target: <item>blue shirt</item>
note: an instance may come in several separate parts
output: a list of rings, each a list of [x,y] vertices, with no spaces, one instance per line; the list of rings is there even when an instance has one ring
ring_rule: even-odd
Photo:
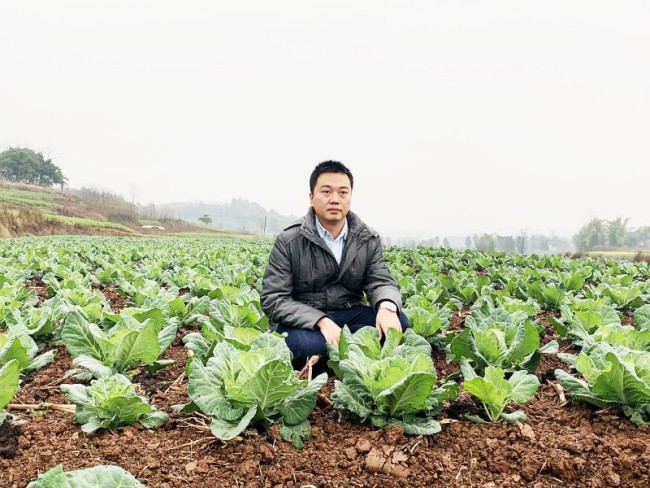
[[[348,233],[348,223],[346,217],[342,231],[336,239],[322,226],[317,217],[315,218],[317,231],[327,246],[332,252],[338,264],[340,264],[343,250]]]

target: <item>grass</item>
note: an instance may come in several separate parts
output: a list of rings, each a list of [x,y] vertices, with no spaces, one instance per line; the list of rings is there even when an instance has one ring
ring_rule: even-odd
[[[226,234],[240,235],[247,236],[257,236],[257,235],[249,231],[233,229],[221,227],[211,225],[197,224],[192,222],[187,224],[196,228],[198,233],[203,233],[216,232]]]
[[[637,260],[646,260],[646,258],[650,258],[650,249],[640,249],[638,250],[625,250],[603,251],[592,251],[585,254],[591,257],[597,257],[599,256],[607,258],[626,260],[630,261]]]
[[[60,208],[62,205],[55,203],[44,198],[40,198],[41,194],[33,192],[9,191],[0,189],[0,201],[12,204],[32,207],[53,209]],[[25,194],[25,196],[20,194]]]
[[[120,223],[100,220],[84,215],[85,211],[82,204],[64,195],[45,188],[23,189],[19,189],[12,186],[0,186],[0,202],[8,205],[27,207],[40,214],[40,222],[44,220],[74,225],[75,227],[89,229],[110,229],[132,234],[134,230]],[[37,219],[31,214],[27,215],[24,211],[19,215],[26,217],[20,219],[8,217],[20,211],[20,207],[13,209],[13,214],[7,213],[7,228],[16,231],[25,224],[38,225]],[[60,215],[71,211],[78,215]],[[33,222],[27,222],[29,216]]]
[[[87,228],[110,229],[120,230],[129,233],[134,233],[133,229],[130,228],[121,224],[105,221],[100,221],[84,218],[63,216],[54,214],[47,214],[43,216],[49,220],[54,220],[60,222],[72,224],[76,226]]]
[[[39,233],[39,229],[48,234],[56,230],[49,228],[58,223],[73,225],[77,230],[86,229],[82,233],[99,233],[103,230],[113,230],[139,236],[138,230],[127,226],[132,223],[137,226],[146,225],[156,225],[166,227],[168,231],[158,231],[162,235],[177,237],[213,237],[217,236],[256,239],[260,237],[241,230],[227,229],[214,226],[207,226],[178,219],[140,215],[134,205],[124,202],[121,196],[82,188],[81,194],[72,197],[52,189],[8,182],[0,180],[0,237]],[[133,217],[125,220],[124,216]],[[63,228],[63,232],[71,231]]]
[[[56,193],[49,193],[46,189],[42,189],[42,191],[34,191],[0,188],[0,198],[5,196],[11,198],[24,199],[42,201],[55,201],[61,198],[65,198],[64,196]]]
[[[617,257],[633,257],[639,253],[650,253],[650,250],[616,250],[612,251],[591,251],[586,254],[592,256]]]
[[[261,236],[250,234],[242,234],[229,229],[222,230],[213,230],[208,232],[194,231],[183,231],[160,234],[161,237],[172,237],[205,238],[237,238],[255,240],[262,239]]]

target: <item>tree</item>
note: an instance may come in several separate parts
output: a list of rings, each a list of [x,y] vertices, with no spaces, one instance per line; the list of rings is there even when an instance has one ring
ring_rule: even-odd
[[[629,218],[620,216],[615,219],[610,221],[598,219],[593,219],[582,227],[577,234],[572,237],[578,251],[583,252],[605,249],[619,249],[623,247],[635,248],[636,247],[644,247],[650,245],[650,226],[644,226],[631,230],[627,228]]]
[[[206,226],[211,224],[212,223],[212,219],[209,214],[204,214],[203,216],[198,218],[199,221],[203,222]]]
[[[512,236],[506,236],[496,235],[497,243],[497,250],[502,251],[508,253],[512,253],[516,251],[517,246],[515,240]]]
[[[48,187],[55,185],[59,185],[63,186],[67,181],[60,168],[54,164],[50,159],[44,159],[43,155],[27,148],[10,148],[0,153],[0,178],[11,181],[31,184]]]
[[[550,247],[548,239],[544,236],[539,236],[539,250],[542,251],[549,251]]]
[[[450,248],[450,243],[447,237],[446,236],[443,240],[443,247],[446,248]]]
[[[474,244],[477,251],[490,252],[494,252],[496,248],[497,243],[497,239],[493,235],[487,234],[482,234],[481,236],[474,238]]]
[[[524,254],[526,249],[526,245],[527,231],[523,229],[521,234],[518,238],[518,243],[519,251],[517,251],[521,254]]]
[[[607,225],[608,237],[608,243],[610,247],[615,248],[619,248],[625,246],[625,239],[627,232],[627,224],[630,218],[624,218],[619,216],[614,221],[609,221]]]
[[[650,246],[650,226],[644,226],[637,229],[627,232],[625,238],[625,245],[631,247],[641,247]]]
[[[470,236],[466,236],[465,241],[465,246],[467,249],[471,249],[472,245],[472,239]]]
[[[608,241],[608,228],[607,221],[595,218],[582,227],[579,231],[573,238],[577,251],[582,252],[586,252],[604,248]]]

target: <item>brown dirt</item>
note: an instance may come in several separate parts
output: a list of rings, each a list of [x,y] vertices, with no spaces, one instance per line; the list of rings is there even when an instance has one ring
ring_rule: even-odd
[[[108,301],[113,312],[113,313],[117,313],[121,312],[124,308],[128,306],[129,297],[119,293],[114,286],[108,286],[99,288]]]
[[[628,325],[636,328],[636,324],[633,316],[626,313],[622,315],[621,320],[622,325]]]
[[[50,298],[47,292],[49,285],[45,284],[41,279],[34,279],[25,281],[25,285],[29,290],[34,291],[37,295],[39,300],[39,304],[46,300]]]
[[[450,402],[446,410],[450,418],[460,419],[465,418],[465,415],[471,415],[482,416],[484,410],[480,401],[468,393],[461,390],[457,399]]]
[[[535,318],[545,330],[541,333],[540,340],[542,345],[554,340],[560,341],[560,337],[556,332],[554,328],[548,321],[548,317],[551,316],[559,319],[560,314],[554,312],[544,311],[537,314]]]
[[[472,314],[469,305],[463,305],[462,309],[455,310],[450,320],[449,326],[447,327],[446,332],[461,332],[464,328],[465,318]]]
[[[433,362],[437,372],[439,381],[443,381],[447,377],[455,373],[460,372],[460,368],[459,364],[453,363],[448,363],[446,360],[446,352],[443,350],[434,348],[432,355]]]
[[[72,368],[72,357],[63,346],[55,347],[55,360],[41,369],[31,374],[24,379],[20,389],[12,401],[14,403],[34,404],[46,402],[55,404],[66,403],[65,397],[58,386],[63,383],[69,383],[74,382],[70,379],[64,380],[63,378],[66,372]]]
[[[555,331],[552,325],[548,322],[547,317],[551,315],[559,318],[560,313],[548,312],[542,312],[535,317],[544,328],[540,338],[540,342],[542,346],[553,340],[557,340],[559,347],[559,352],[563,353],[576,354],[580,353],[580,348],[574,345],[571,341],[561,338]],[[542,383],[555,380],[554,369],[562,369],[571,373],[570,369],[566,363],[558,358],[556,354],[543,354],[537,367],[536,374]]]
[[[299,451],[280,439],[277,427],[264,431],[249,428],[239,439],[223,442],[213,438],[202,415],[173,413],[170,406],[187,402],[187,381],[182,374],[187,351],[180,346],[181,333],[163,357],[176,359],[178,364],[160,371],[153,377],[145,373],[136,377],[142,394],[148,396],[152,404],[170,414],[170,421],[158,431],[148,431],[137,425],[118,432],[105,431],[93,436],[83,434],[69,414],[56,411],[37,413],[12,412],[23,424],[15,459],[0,459],[0,487],[23,487],[42,472],[60,463],[68,470],[107,464],[120,465],[150,487],[221,486],[267,487],[295,487],[308,484],[324,487],[350,486],[405,487],[460,486],[510,487],[519,486],[644,487],[650,485],[650,428],[636,426],[613,412],[599,412],[592,407],[564,403],[552,382],[543,384],[535,397],[523,407],[528,417],[526,425],[475,424],[463,419],[463,413],[479,413],[481,406],[465,394],[447,408],[442,432],[433,436],[406,436],[398,429],[383,431],[364,425],[353,425],[321,397],[311,416],[313,431],[305,449]],[[18,393],[15,403],[66,402],[56,385],[72,361],[66,351],[59,347],[55,362],[42,369]],[[330,396],[333,383],[331,378],[323,391],[325,399]],[[441,367],[444,363],[437,358],[438,376],[444,377]]]
[[[11,459],[14,457],[18,448],[18,440],[21,434],[21,429],[16,425],[8,421],[6,421],[0,425],[0,458]]]

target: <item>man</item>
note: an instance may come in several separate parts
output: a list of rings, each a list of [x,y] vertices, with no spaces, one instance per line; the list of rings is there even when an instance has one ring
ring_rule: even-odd
[[[326,342],[337,346],[342,328],[345,324],[354,332],[364,326],[375,325],[381,339],[390,328],[405,330],[408,326],[407,318],[401,311],[401,296],[385,264],[379,235],[364,224],[350,209],[353,186],[353,176],[347,167],[337,161],[326,161],[316,166],[310,177],[310,208],[306,216],[288,227],[277,237],[263,281],[261,305],[277,332],[287,333],[286,342],[294,356],[293,367],[300,370],[311,355],[327,356]],[[365,292],[370,306],[361,303]]]

